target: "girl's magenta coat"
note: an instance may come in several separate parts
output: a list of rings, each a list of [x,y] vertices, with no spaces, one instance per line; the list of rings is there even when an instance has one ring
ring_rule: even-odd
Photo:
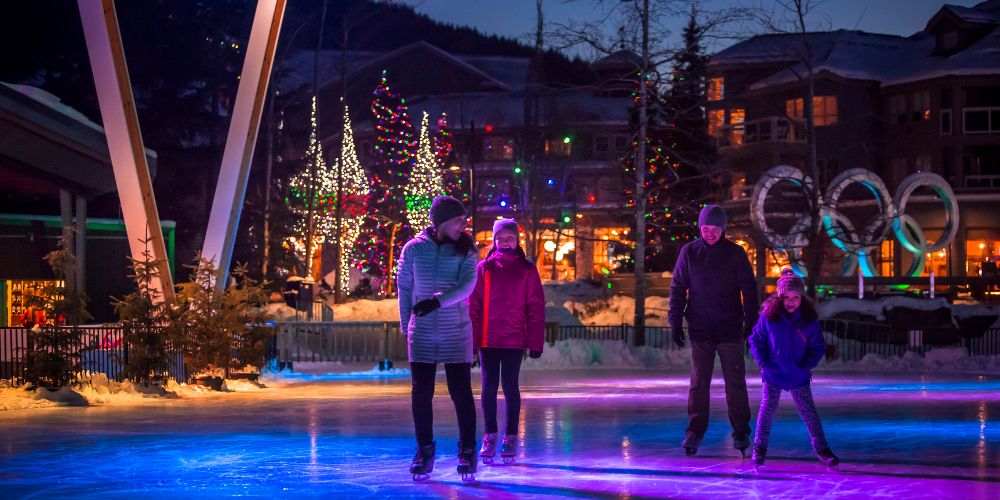
[[[474,347],[515,348],[541,352],[544,344],[545,314],[545,300],[541,281],[536,267],[526,260],[520,252],[507,253],[495,251],[477,265],[477,278],[475,287],[469,298],[469,310],[473,328]]]

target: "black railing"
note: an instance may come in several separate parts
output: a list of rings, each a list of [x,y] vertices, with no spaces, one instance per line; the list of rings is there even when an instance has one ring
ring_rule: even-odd
[[[71,344],[62,350],[67,356],[73,356],[80,364],[80,370],[93,373],[104,373],[110,380],[123,381],[125,374],[123,365],[129,361],[129,348],[124,329],[119,325],[101,325],[103,326],[64,327],[71,340]],[[7,379],[19,384],[24,383],[29,361],[28,353],[35,348],[32,331],[24,327],[0,327],[0,380]],[[275,358],[276,347],[275,336],[263,339],[245,339],[238,337],[233,339],[230,348],[231,366],[239,368],[248,365],[258,367]],[[165,350],[170,353],[165,373],[155,373],[180,381],[188,380],[190,374],[187,369],[182,354],[167,341]],[[264,342],[263,352],[253,349],[246,342]]]

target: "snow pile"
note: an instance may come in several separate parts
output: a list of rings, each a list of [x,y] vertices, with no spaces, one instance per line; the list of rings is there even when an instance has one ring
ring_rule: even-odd
[[[347,372],[337,371],[337,368],[343,368],[343,364],[338,362],[332,363],[321,363],[295,362],[293,370],[286,369],[279,371],[269,371],[262,374],[260,380],[274,386],[280,386],[306,382],[342,380],[385,379],[409,377],[411,370],[403,368],[393,368],[385,370],[380,370],[377,364],[368,370]]]
[[[376,321],[399,322],[398,299],[374,300],[362,299],[342,304],[337,304],[333,306],[334,312],[334,319],[337,321]]]
[[[1000,356],[969,356],[965,348],[939,348],[928,351],[923,357],[915,352],[907,352],[903,356],[885,357],[874,354],[868,354],[859,361],[842,361],[838,360],[830,361],[825,360],[817,367],[816,371],[860,371],[872,373],[881,372],[950,372],[973,373],[1000,373]]]
[[[564,304],[565,308],[573,312],[582,324],[590,326],[615,325],[626,323],[631,325],[634,321],[635,305],[634,298],[621,295],[617,295],[605,300],[600,300],[588,302],[575,302],[569,301]],[[646,307],[647,326],[668,327],[667,314],[669,307],[669,299],[665,297],[654,297],[646,297],[645,303]]]
[[[524,369],[581,368],[628,368],[647,369],[654,368],[671,369],[690,368],[690,349],[668,350],[645,346],[639,348],[618,340],[592,340],[568,339],[558,341],[552,346],[547,345],[541,359],[526,359],[523,364]]]
[[[248,392],[264,390],[263,385],[247,380],[224,380],[222,392],[214,391],[207,387],[177,382],[171,378],[164,386],[135,384],[130,381],[117,382],[103,373],[82,372],[78,376],[79,384],[72,386],[65,386],[54,391],[41,388],[30,390],[28,384],[14,385],[6,380],[0,381],[0,411],[65,406],[134,405],[170,399],[200,397],[231,392]]]

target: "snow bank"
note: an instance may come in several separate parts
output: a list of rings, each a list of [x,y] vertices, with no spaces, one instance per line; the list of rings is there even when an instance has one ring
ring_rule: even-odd
[[[79,383],[74,386],[65,386],[53,392],[43,388],[29,390],[28,384],[14,385],[7,381],[0,381],[0,411],[65,406],[133,405],[180,398],[191,398],[235,392],[248,392],[264,390],[264,385],[247,380],[224,380],[222,393],[206,387],[177,382],[170,378],[164,386],[155,385],[147,386],[126,381],[118,382],[108,378],[106,374],[84,372],[78,376]]]
[[[574,316],[584,325],[592,326],[630,324],[634,323],[635,303],[634,298],[621,295],[617,295],[605,300],[598,300],[584,303],[568,301],[563,306],[568,310],[574,312]],[[654,297],[646,297],[645,303],[646,307],[647,326],[656,326],[663,327],[668,326],[667,315],[669,307],[669,299],[665,297]]]
[[[964,348],[940,348],[931,350],[922,356],[914,352],[908,352],[902,356],[892,357],[884,357],[874,354],[868,354],[858,361],[824,361],[817,367],[816,371],[860,371],[872,373],[887,372],[951,372],[985,374],[995,374],[1000,373],[1000,356],[969,356]]]
[[[281,386],[304,382],[344,380],[387,379],[409,377],[410,369],[398,368],[382,370],[376,365],[369,370],[345,372],[335,370],[344,366],[340,363],[304,363],[296,362],[293,367],[295,371],[286,369],[279,371],[270,371],[262,374],[260,380],[270,385]]]
[[[690,349],[668,350],[649,347],[636,347],[617,340],[590,340],[569,339],[557,341],[553,347],[547,345],[541,359],[526,359],[522,365],[524,369],[577,368],[637,368],[642,369],[659,368],[663,369],[678,368],[687,369],[690,365]]]

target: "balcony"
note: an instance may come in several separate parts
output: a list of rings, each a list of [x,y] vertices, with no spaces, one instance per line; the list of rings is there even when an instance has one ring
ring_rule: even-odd
[[[963,108],[963,131],[965,135],[981,135],[1000,134],[1000,106],[992,107],[969,107]]]
[[[733,148],[758,143],[805,143],[804,123],[783,117],[773,116],[746,122],[742,124],[726,125],[721,128],[721,136],[716,140],[719,148]]]
[[[1000,189],[1000,175],[966,175],[964,178],[963,187],[967,189]]]

